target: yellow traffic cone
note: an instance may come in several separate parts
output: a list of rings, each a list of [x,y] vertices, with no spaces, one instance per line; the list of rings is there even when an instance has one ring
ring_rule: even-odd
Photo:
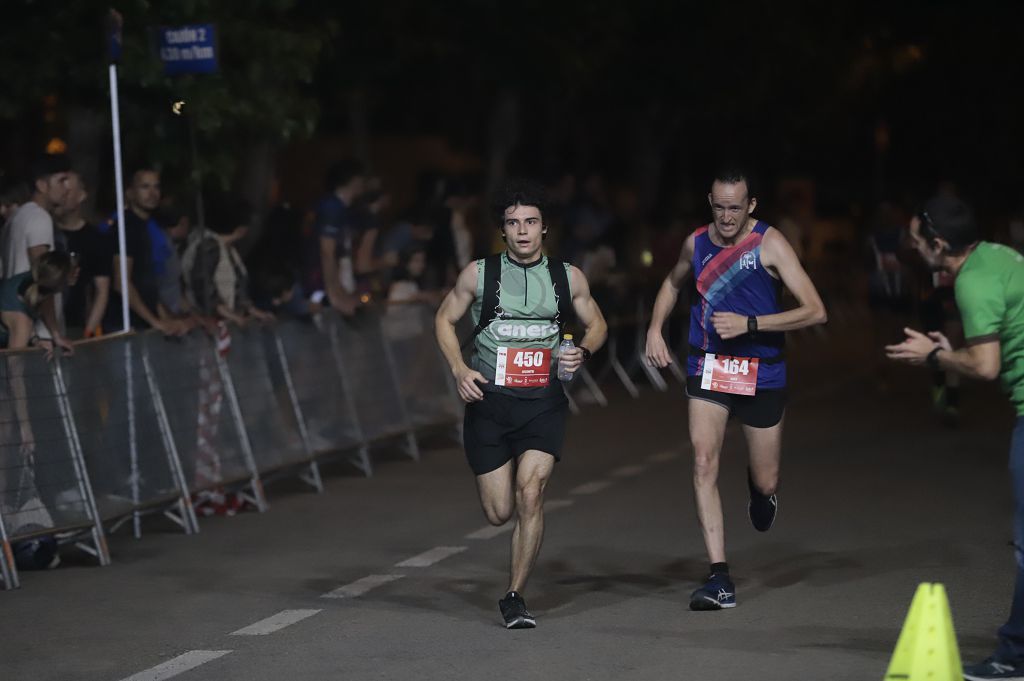
[[[917,589],[885,677],[883,681],[963,681],[962,666],[946,592],[942,584],[922,583]]]

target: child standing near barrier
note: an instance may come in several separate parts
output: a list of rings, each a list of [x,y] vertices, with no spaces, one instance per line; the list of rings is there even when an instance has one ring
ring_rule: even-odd
[[[5,411],[13,411],[0,417],[4,432],[0,433],[0,441],[7,445],[19,444],[18,450],[8,446],[5,458],[19,458],[0,462],[0,499],[5,500],[5,508],[0,510],[10,523],[8,529],[12,534],[27,529],[54,527],[51,515],[41,500],[35,481],[34,459],[35,441],[28,411],[25,371],[21,356],[13,355],[7,358],[7,385],[0,386],[0,403]],[[71,260],[66,253],[50,251],[41,255],[33,264],[31,270],[3,280],[0,284],[0,347],[10,350],[29,348],[37,321],[41,315],[55,344],[70,354],[74,351],[71,344],[60,335],[52,306],[44,304],[64,287],[71,270]],[[54,551],[43,567],[54,567],[59,560]],[[18,435],[11,433],[11,425],[17,423]],[[51,341],[46,340],[48,352],[52,352]]]
[[[516,183],[498,195],[494,210],[506,248],[503,253],[470,263],[460,274],[455,287],[445,298],[435,318],[437,340],[455,379],[460,398],[467,403],[464,421],[464,440],[467,459],[475,476],[481,505],[489,522],[499,527],[516,515],[517,521],[511,540],[511,575],[506,595],[498,603],[506,629],[533,628],[537,624],[521,594],[540,549],[544,529],[543,492],[562,450],[568,401],[556,377],[557,366],[572,373],[606,341],[607,325],[591,294],[587,280],[578,268],[546,258],[542,250],[547,227],[543,220],[545,201],[540,188],[531,183]],[[465,363],[454,326],[470,308],[476,323],[472,366]],[[563,326],[572,313],[586,329],[578,347],[558,355]]]

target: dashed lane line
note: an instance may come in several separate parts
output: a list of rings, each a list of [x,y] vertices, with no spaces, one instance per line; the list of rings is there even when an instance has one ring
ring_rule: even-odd
[[[295,610],[285,610],[248,626],[233,632],[229,635],[247,636],[254,635],[267,635],[275,632],[320,613],[321,609],[297,609]]]
[[[231,653],[231,650],[193,650],[185,653],[154,667],[137,673],[121,681],[162,681],[186,672]]]
[[[612,485],[614,481],[608,480],[596,480],[582,484],[572,489],[569,493],[573,495],[590,495],[602,491]]]
[[[373,589],[396,580],[403,578],[406,575],[398,574],[377,574],[367,576],[322,595],[323,598],[352,598],[361,596]]]
[[[623,466],[611,471],[610,476],[616,478],[634,477],[641,474],[646,471],[648,467],[645,465],[633,464]]]
[[[419,568],[428,567],[437,563],[451,556],[464,552],[468,548],[464,546],[439,546],[396,564],[395,567],[406,568],[412,567]]]

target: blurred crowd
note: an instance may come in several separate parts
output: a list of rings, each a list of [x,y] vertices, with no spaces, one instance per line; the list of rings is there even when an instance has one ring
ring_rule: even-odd
[[[257,234],[249,234],[256,209],[233,192],[207,192],[202,217],[162,189],[160,168],[144,164],[125,172],[124,249],[127,285],[122,285],[118,215],[86,215],[90,188],[64,155],[41,155],[24,181],[5,182],[0,191],[0,343],[5,348],[68,346],[71,339],[91,338],[123,329],[122,296],[126,297],[133,329],[152,328],[172,337],[222,321],[243,325],[279,317],[308,317],[329,306],[345,316],[382,301],[437,304],[466,264],[501,248],[500,236],[487,213],[480,177],[422,172],[414,196],[400,204],[384,179],[371,174],[359,161],[344,158],[327,168],[320,197],[309,205],[275,204]],[[600,173],[578,176],[568,173],[547,177],[548,252],[581,267],[609,318],[633,314],[637,292],[653,289],[671,267],[687,234],[705,220],[697,192],[662,209],[640,211],[636,191],[628,186],[610,186]],[[912,208],[884,201],[855,233],[811,248],[815,230],[822,231],[812,216],[781,200],[776,214],[763,216],[787,234],[825,296],[858,297],[848,283],[859,275],[875,313],[897,325],[923,316],[931,327],[942,327],[952,312],[949,284],[921,267],[904,241]],[[1024,249],[1024,212],[1011,219],[1004,240]],[[865,254],[865,268],[850,267],[857,247]]]

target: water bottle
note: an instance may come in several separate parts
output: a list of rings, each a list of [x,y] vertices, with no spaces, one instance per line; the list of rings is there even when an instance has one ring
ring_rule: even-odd
[[[559,364],[557,374],[558,379],[563,382],[568,382],[572,380],[573,376],[573,372],[564,369],[561,362],[561,358],[564,353],[575,348],[572,334],[564,334],[563,339],[559,345]]]

